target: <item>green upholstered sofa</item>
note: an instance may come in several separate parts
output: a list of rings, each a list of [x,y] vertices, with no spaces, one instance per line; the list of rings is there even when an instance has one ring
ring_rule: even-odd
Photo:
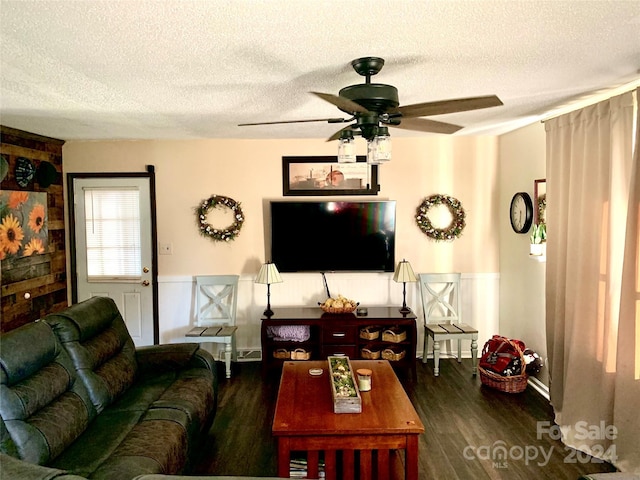
[[[0,479],[5,480],[83,480],[86,478],[77,476],[64,471],[27,463],[1,453],[0,454]],[[134,478],[133,480],[243,480],[255,479],[258,480],[276,480],[281,477],[250,477],[228,476],[188,476],[174,475],[152,474],[143,474]]]
[[[107,297],[95,297],[70,307],[64,311],[6,333],[0,339],[0,479],[103,479],[124,480],[161,474],[181,474],[187,472],[198,440],[211,426],[217,407],[217,378],[213,357],[196,344],[159,345],[136,349],[115,303]]]
[[[0,479],[5,480],[83,480],[86,478],[77,476],[64,471],[27,463],[1,453],[0,454]],[[143,474],[134,478],[133,480],[243,480],[255,479],[258,480],[275,480],[281,477],[250,477],[228,476],[189,476],[173,475],[151,474]]]

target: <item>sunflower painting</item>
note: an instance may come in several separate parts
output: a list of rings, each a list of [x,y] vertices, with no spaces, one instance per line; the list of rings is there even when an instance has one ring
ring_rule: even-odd
[[[5,191],[0,191],[0,260],[8,260],[46,253],[48,240],[47,197],[46,192]]]

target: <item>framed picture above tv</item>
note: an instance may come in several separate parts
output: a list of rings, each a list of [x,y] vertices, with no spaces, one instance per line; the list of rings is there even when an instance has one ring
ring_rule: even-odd
[[[377,195],[380,189],[378,182],[378,166],[367,164],[365,156],[358,156],[356,163],[338,163],[337,156],[284,156],[282,165],[283,179],[283,196],[315,196],[338,195]]]

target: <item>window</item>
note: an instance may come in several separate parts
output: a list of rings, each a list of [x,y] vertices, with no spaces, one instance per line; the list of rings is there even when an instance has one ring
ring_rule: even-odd
[[[140,200],[140,193],[137,187],[121,187],[117,189],[99,188],[84,188],[86,212],[87,273],[88,281],[120,281],[124,280],[139,281],[141,277]]]

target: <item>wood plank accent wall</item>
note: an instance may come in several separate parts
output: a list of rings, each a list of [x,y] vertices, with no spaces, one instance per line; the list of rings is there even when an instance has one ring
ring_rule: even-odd
[[[0,153],[9,163],[9,172],[0,185],[1,190],[19,190],[47,193],[48,239],[48,246],[45,253],[28,257],[10,259],[6,258],[1,262],[1,308],[0,331],[4,332],[41,318],[48,313],[62,310],[68,306],[66,262],[62,162],[62,147],[64,141],[6,127],[0,125]],[[43,160],[51,163],[57,170],[57,178],[46,188],[41,187],[35,178],[26,188],[22,188],[17,184],[14,172],[18,157],[29,158],[37,168]]]

